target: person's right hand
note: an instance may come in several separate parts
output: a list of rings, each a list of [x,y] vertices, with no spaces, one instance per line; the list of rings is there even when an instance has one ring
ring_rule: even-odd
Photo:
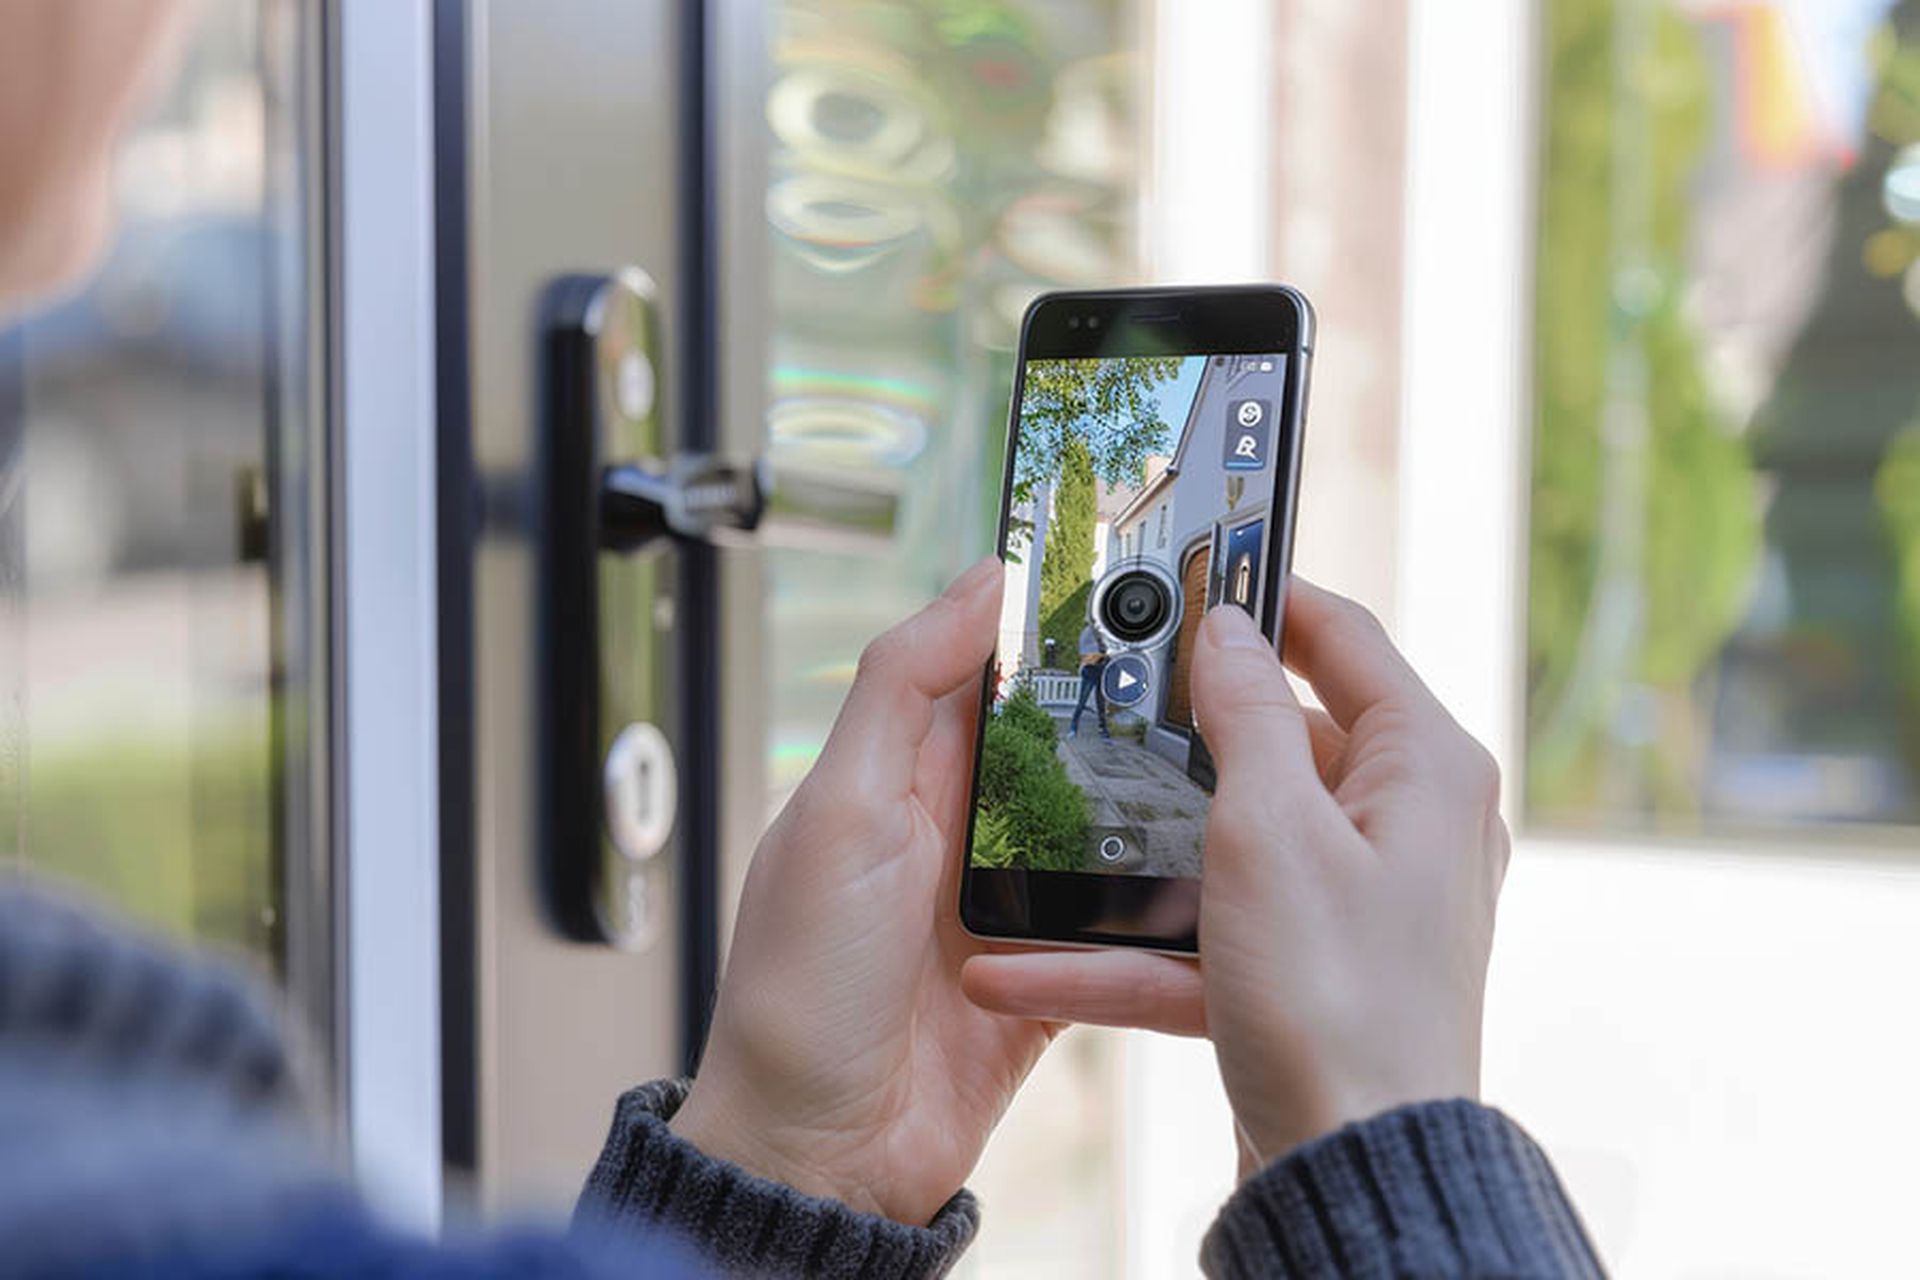
[[[1193,676],[1197,717],[1219,771],[1204,855],[1199,967],[1170,957],[1139,952],[1125,964],[1080,952],[974,956],[962,975],[969,996],[987,1008],[1031,1017],[1203,1031],[1212,1039],[1243,1146],[1257,1167],[1307,1140],[1405,1103],[1477,1095],[1483,995],[1496,901],[1509,852],[1494,761],[1437,703],[1368,612],[1349,601],[1295,579],[1286,612],[1286,660],[1311,683],[1327,710],[1302,708],[1270,645],[1238,607],[1215,608],[1200,629]]]

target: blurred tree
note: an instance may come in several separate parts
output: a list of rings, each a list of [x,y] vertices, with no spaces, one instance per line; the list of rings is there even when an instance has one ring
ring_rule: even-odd
[[[1893,546],[1897,573],[1897,603],[1902,633],[1901,668],[1909,711],[1899,722],[1905,732],[1904,745],[1912,774],[1920,777],[1920,407],[1917,403],[1913,420],[1890,442],[1876,480],[1876,492]],[[1910,148],[1920,144],[1920,5],[1908,0],[1897,9],[1888,27],[1882,82],[1870,117],[1874,128],[1887,142]],[[1892,247],[1898,256],[1884,265],[1903,272],[1905,299],[1917,323],[1920,317],[1920,225],[1910,223],[1878,232],[1873,240]],[[1920,346],[1920,332],[1909,332],[1910,346]],[[1913,164],[1910,150],[1902,159]]]
[[[1920,696],[1915,568],[1920,561],[1920,485],[1914,481],[1916,421],[1920,419],[1920,322],[1902,284],[1920,259],[1920,228],[1891,223],[1885,196],[1886,179],[1903,149],[1920,141],[1920,0],[1900,0],[1873,44],[1876,82],[1859,155],[1832,188],[1834,231],[1820,290],[1753,425],[1755,456],[1774,489],[1765,524],[1793,610],[1785,629],[1758,637],[1750,662],[1792,674],[1775,693],[1775,740],[1761,745],[1773,753],[1895,762],[1905,758],[1907,781],[1903,810],[1888,811],[1884,797],[1855,815],[1883,821],[1920,818],[1920,720],[1895,710]]]
[[[1686,809],[1695,793],[1698,756],[1687,734],[1645,733],[1637,750],[1616,740],[1621,718],[1651,700],[1658,722],[1692,719],[1693,684],[1740,615],[1757,556],[1757,500],[1746,450],[1708,403],[1697,337],[1682,305],[1692,179],[1707,127],[1710,83],[1694,29],[1658,0],[1552,0],[1545,13],[1548,68],[1536,311],[1536,407],[1529,556],[1526,798],[1530,812],[1556,820],[1591,821],[1622,797],[1641,809]]]
[[[1895,548],[1899,584],[1896,599],[1903,633],[1902,672],[1909,702],[1920,701],[1920,415],[1890,444],[1876,480],[1876,493]],[[1909,727],[1907,747],[1910,752],[1920,749],[1920,716],[1909,715],[1905,722]]]

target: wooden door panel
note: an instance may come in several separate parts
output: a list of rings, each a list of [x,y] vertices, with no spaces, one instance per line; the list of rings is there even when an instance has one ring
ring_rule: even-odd
[[[1191,664],[1198,629],[1206,611],[1211,548],[1203,544],[1190,554],[1182,567],[1181,580],[1184,606],[1182,619],[1174,643],[1163,723],[1182,731],[1190,730],[1193,723],[1191,696]]]

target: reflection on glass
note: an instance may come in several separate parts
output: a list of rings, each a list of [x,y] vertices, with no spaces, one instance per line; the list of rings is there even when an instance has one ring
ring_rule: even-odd
[[[989,549],[1014,335],[1026,301],[1047,287],[1132,278],[1133,217],[1138,185],[1132,6],[1118,3],[917,5],[814,0],[781,5],[773,23],[774,78],[765,105],[773,152],[766,207],[773,250],[770,448],[790,461],[901,472],[906,530],[887,560],[785,555],[774,560],[773,782],[782,794],[813,760],[864,640],[929,597],[951,573]]]
[[[770,17],[773,74],[765,105],[771,152],[765,211],[772,254],[769,448],[783,462],[885,472],[903,497],[896,537],[884,556],[770,555],[768,770],[777,803],[812,763],[839,707],[864,642],[932,597],[958,569],[992,549],[1014,341],[1025,304],[1045,288],[1136,279],[1134,228],[1144,146],[1138,119],[1141,14],[1126,0],[938,0],[784,0]],[[1048,1062],[990,1156],[981,1181],[996,1204],[994,1226],[979,1263],[995,1267],[1021,1256],[1036,1275],[1105,1274],[1112,1262],[1114,1060],[1110,1038],[1086,1036]]]
[[[1920,211],[1911,199],[1920,131],[1920,0],[1842,0],[1701,7],[1660,0],[1551,0],[1546,9],[1546,119],[1536,321],[1536,419],[1531,502],[1526,773],[1528,815],[1547,824],[1707,829],[1815,822],[1920,823],[1920,433]]]
[[[117,171],[117,241],[86,289],[26,320],[8,340],[18,354],[22,465],[8,477],[22,507],[23,583],[12,624],[20,662],[8,674],[19,683],[20,845],[28,865],[76,880],[167,930],[247,950],[277,965],[278,903],[270,761],[268,585],[261,528],[269,392],[270,266],[277,249],[266,210],[267,110],[262,71],[261,5],[231,1],[206,5],[178,78],[124,145]]]

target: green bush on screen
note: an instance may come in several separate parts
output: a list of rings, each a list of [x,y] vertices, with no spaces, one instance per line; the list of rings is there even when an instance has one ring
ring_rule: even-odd
[[[974,865],[1045,870],[1079,870],[1082,864],[1090,815],[1088,802],[1055,753],[1057,727],[1028,691],[1021,690],[1007,700],[987,724],[983,739],[978,806],[972,852]]]
[[[1058,729],[1051,715],[1039,704],[1030,687],[1021,687],[1004,701],[995,717],[995,722],[1028,735],[1051,751],[1057,742]]]

